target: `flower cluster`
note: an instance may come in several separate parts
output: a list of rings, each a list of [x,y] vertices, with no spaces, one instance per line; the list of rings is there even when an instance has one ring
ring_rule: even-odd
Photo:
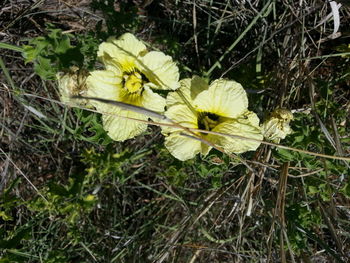
[[[77,85],[79,79],[76,68],[72,73],[58,76],[59,88],[62,101],[70,105],[77,106],[69,102],[69,97],[73,95],[82,95],[87,97],[119,102],[125,105],[131,105],[135,108],[142,109],[165,115],[170,122],[163,123],[162,132],[165,137],[165,145],[172,155],[182,161],[193,158],[198,152],[205,156],[213,146],[222,149],[228,153],[240,153],[256,150],[264,137],[273,140],[278,137],[282,137],[275,128],[272,132],[270,123],[259,126],[259,119],[255,113],[248,110],[248,100],[246,92],[240,84],[234,81],[223,79],[216,79],[209,86],[205,80],[197,76],[190,78],[179,80],[179,70],[172,58],[159,51],[148,51],[145,45],[129,32],[116,39],[112,37],[98,47],[98,58],[104,64],[104,69],[98,70],[83,74],[84,85]],[[113,105],[95,99],[89,99],[88,104],[102,114],[103,126],[111,138],[116,141],[123,141],[134,137],[144,132],[147,128],[148,116],[139,111]],[[160,90],[170,90],[166,98],[160,95]],[[287,135],[286,126],[282,125],[282,129]]]

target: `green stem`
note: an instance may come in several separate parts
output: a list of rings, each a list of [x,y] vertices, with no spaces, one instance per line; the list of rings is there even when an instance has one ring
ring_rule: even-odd
[[[0,42],[0,48],[7,49],[19,52],[23,52],[24,50],[23,48],[13,45],[5,43]]]

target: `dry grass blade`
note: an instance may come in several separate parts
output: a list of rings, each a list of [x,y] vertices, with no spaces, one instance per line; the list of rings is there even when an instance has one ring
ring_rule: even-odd
[[[285,198],[287,183],[289,163],[284,163],[281,170],[279,183],[276,202],[275,208],[273,213],[272,224],[270,230],[268,241],[268,257],[267,262],[271,262],[273,241],[272,236],[275,231],[275,225],[277,220],[279,221],[280,231],[280,258],[281,262],[287,262],[284,247],[284,233],[286,230],[285,228],[286,224],[284,212],[285,208]]]
[[[228,187],[220,189],[212,193],[208,194],[204,201],[203,206],[199,208],[194,212],[192,216],[186,216],[179,224],[180,228],[176,230],[170,238],[169,237],[167,243],[159,254],[154,258],[156,258],[155,262],[160,263],[167,262],[168,258],[170,254],[170,249],[173,249],[175,244],[185,235],[187,231],[193,227],[205,214],[209,212],[210,208],[214,205],[216,200],[217,200],[227,191],[235,185],[231,183]]]
[[[197,28],[197,21],[196,6],[196,2],[197,1],[193,0],[193,7],[192,11],[193,15],[193,36],[195,44],[195,48],[198,62],[199,64],[199,54],[198,45]]]
[[[197,132],[225,136],[244,140],[248,140],[261,143],[267,145],[273,146],[284,149],[294,151],[311,155],[330,159],[339,160],[350,161],[350,157],[335,156],[317,153],[299,149],[278,144],[255,139],[243,136],[228,134],[217,132],[198,129],[184,127],[176,123],[162,115],[144,108],[129,104],[115,101],[98,98],[89,98],[92,99],[96,99],[100,101],[118,106],[123,108],[124,107],[137,112],[146,112],[143,114],[150,116],[159,116],[157,118],[163,119],[173,123],[174,124],[168,123],[163,123],[148,121],[141,120],[127,117],[119,116],[120,117],[133,120],[147,123],[151,125],[161,126],[165,126],[178,127],[183,129],[186,131],[191,133],[195,137],[199,136],[193,132]],[[54,101],[54,100],[49,99],[39,96],[32,94],[22,94],[26,96],[36,97],[47,100]],[[85,99],[89,97],[85,97],[79,96],[73,98]],[[97,111],[86,108],[83,109],[94,112],[98,112]],[[57,100],[56,102],[60,104],[65,105]],[[107,113],[100,113],[103,114],[109,114]],[[112,114],[116,116],[118,115]]]
[[[199,137],[199,135],[195,134],[197,136],[193,136],[183,133],[179,134],[181,135],[195,140],[197,140],[203,143],[208,145],[225,154],[226,154],[232,158],[237,160],[241,162],[243,164],[253,173],[254,173],[254,169],[250,166],[249,166],[247,162],[238,156],[234,154],[231,154],[226,152],[220,147],[210,142],[209,141]],[[181,126],[177,126],[184,129],[186,127]]]
[[[336,149],[339,155],[341,156],[345,155],[344,154],[343,148],[340,141],[340,136],[338,132],[338,129],[335,122],[333,115],[331,115],[331,122],[333,130],[334,136],[336,138],[334,138]]]
[[[309,93],[311,104],[313,111],[314,114],[319,124],[322,131],[325,135],[328,141],[330,142],[334,149],[336,149],[335,143],[329,132],[323,123],[318,114],[316,110],[314,95],[315,93],[314,85],[311,79],[311,75],[309,79],[308,77],[310,87],[309,88]]]
[[[332,222],[333,221],[334,222],[336,218],[332,218],[332,220],[330,218],[321,202],[318,203],[318,204],[320,208],[321,214],[330,231],[331,235],[333,238],[338,249],[338,251],[344,258],[345,256],[342,245],[341,244],[340,238],[339,238],[334,226]]]
[[[11,21],[10,22],[6,27],[0,30],[0,32],[4,32],[5,31],[9,28],[11,27],[25,15],[32,10],[36,8],[44,3],[44,0],[38,0],[30,6],[24,9],[18,14],[16,18]]]
[[[48,203],[48,201],[41,193],[37,188],[31,181],[22,171],[11,159],[4,151],[0,148],[1,153],[5,156],[16,169],[25,179],[32,187],[43,200]]]
[[[277,201],[279,218],[281,230],[280,233],[280,251],[281,261],[285,263],[286,262],[287,262],[286,258],[286,254],[284,248],[284,237],[286,234],[286,225],[285,214],[285,210],[286,198],[285,200],[287,189],[287,185],[288,173],[289,163],[284,163],[282,167],[278,191],[278,197]],[[291,255],[292,257],[293,253],[291,250],[290,249]]]
[[[72,96],[71,98],[74,99],[80,99],[93,100],[101,102],[119,107],[123,109],[128,110],[142,114],[152,118],[164,120],[168,120],[170,121],[167,117],[154,111],[138,106],[122,102],[105,99],[96,97],[73,96]]]
[[[209,76],[212,73],[214,69],[220,66],[220,62],[225,58],[227,54],[232,51],[232,50],[244,37],[251,28],[255,25],[259,18],[261,18],[271,5],[271,1],[268,1],[257,15],[247,27],[241,34],[232,44],[224,53],[205,74]]]
[[[219,135],[226,136],[239,139],[248,140],[259,142],[263,144],[273,146],[284,149],[302,153],[325,158],[339,160],[350,161],[350,157],[333,156],[331,155],[322,154],[308,151],[282,145],[274,143],[258,140],[251,138],[246,137],[244,136],[234,135],[217,132],[203,130],[195,129],[190,129],[194,131],[199,131],[203,133],[214,134]]]

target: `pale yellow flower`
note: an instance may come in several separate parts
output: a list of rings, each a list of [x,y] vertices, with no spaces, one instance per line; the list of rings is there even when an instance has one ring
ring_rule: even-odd
[[[89,74],[87,71],[79,69],[79,68],[74,66],[69,69],[69,71],[64,73],[62,72],[58,73],[56,76],[58,82],[58,86],[60,98],[62,102],[70,106],[87,106],[87,100],[79,100],[73,99],[70,97],[79,95],[85,97],[87,89],[86,80]]]
[[[293,121],[293,115],[289,110],[285,109],[279,109],[281,108],[274,110],[270,115],[268,119],[262,124],[262,128],[263,134],[265,139],[278,143],[281,139],[283,139],[288,135],[292,133],[292,129],[291,129],[289,124],[292,119]]]
[[[111,38],[99,46],[98,56],[105,66],[106,70],[98,70],[91,72],[91,76],[87,80],[89,88],[87,94],[90,97],[96,97],[109,100],[113,100],[130,104],[146,108],[160,113],[164,112],[165,103],[165,99],[152,91],[152,89],[167,90],[176,90],[179,86],[179,75],[178,68],[172,58],[161,52],[152,51],[148,52],[145,45],[129,32],[117,39]],[[123,141],[134,137],[144,132],[147,128],[147,124],[124,118],[123,117],[145,120],[149,118],[143,114],[123,109],[96,101],[91,101],[98,111],[103,114],[103,125],[109,136],[116,141]]]
[[[216,80],[209,85],[202,79],[198,77],[190,79],[185,79],[180,81],[181,87],[177,92],[170,93],[167,98],[167,110],[165,115],[170,119],[185,127],[205,130],[247,137],[257,140],[262,140],[263,137],[259,125],[259,120],[256,114],[247,110],[248,104],[248,99],[246,93],[241,85],[236,82],[223,79]],[[181,135],[180,133],[190,134],[182,129],[175,127],[163,127],[163,132],[166,136],[165,141],[165,145],[172,155],[182,161],[193,158],[198,153],[205,155],[210,151],[211,147],[200,141]],[[260,143],[255,141],[241,139],[225,136],[195,132],[199,137],[208,141],[222,148],[229,153],[242,153],[247,151],[256,150]]]

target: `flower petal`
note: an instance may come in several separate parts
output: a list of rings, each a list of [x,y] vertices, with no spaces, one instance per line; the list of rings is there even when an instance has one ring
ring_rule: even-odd
[[[160,113],[164,112],[164,110],[166,102],[165,98],[164,98],[158,94],[153,92],[149,87],[144,87],[144,91],[143,89],[141,100],[142,106],[153,111],[159,112]]]
[[[190,97],[191,79],[189,78],[184,79],[180,80],[180,88],[177,90],[173,92],[169,92],[167,97],[166,100],[166,104],[168,108],[175,105],[180,104],[186,104],[186,100],[190,103],[192,103],[192,99],[191,101]]]
[[[180,104],[186,104],[190,107],[193,107],[193,100],[198,94],[207,89],[208,89],[208,84],[201,78],[195,75],[192,79],[188,78],[180,80],[180,89],[176,90],[176,92],[170,92],[167,97],[167,106],[169,107],[173,105]]]
[[[121,67],[124,72],[129,72],[133,70],[136,66],[135,62],[138,57],[143,54],[147,52],[146,46],[133,35],[129,33],[125,33],[117,39],[113,38],[109,38],[107,41],[100,44],[98,52],[98,56],[106,66],[114,63],[118,63]]]
[[[140,122],[133,120],[122,118],[123,117],[138,119],[147,121],[148,117],[142,114],[133,112],[131,111],[125,110],[112,106],[114,110],[110,110],[111,114],[103,114],[103,124],[104,128],[112,139],[116,141],[123,141],[134,137],[146,131],[147,127],[147,123]]]
[[[207,144],[203,143],[201,145],[201,154],[204,156],[206,156],[212,148],[212,147]],[[203,138],[206,139],[207,141],[207,138]]]
[[[211,83],[208,89],[198,94],[194,100],[194,107],[200,111],[213,113],[224,117],[235,118],[242,114],[246,110],[248,106],[248,99],[245,91],[241,85],[235,81],[231,81],[223,79],[218,79]]]
[[[171,107],[165,112],[165,116],[170,119],[179,124],[182,126],[189,128],[198,128],[198,123],[197,114],[189,109],[186,105],[176,105]],[[183,129],[179,128],[163,126],[162,129],[163,133],[167,134],[168,133],[179,131],[183,131]]]
[[[170,56],[165,55],[163,52],[152,51],[140,57],[141,58],[137,61],[138,67],[141,71],[148,79],[152,83],[156,84],[158,89],[169,90],[174,90],[180,87],[179,82],[179,72],[178,68],[175,63]]]
[[[119,100],[119,91],[121,88],[122,77],[116,71],[98,70],[99,71],[94,71],[90,73],[90,75],[87,79],[87,84],[88,88],[86,94],[90,97],[96,97],[111,100]],[[108,112],[108,110],[111,106],[108,104],[103,103],[91,100],[90,103],[97,108],[100,112]]]
[[[243,115],[238,118],[234,120],[228,120],[216,126],[212,131],[219,132],[234,135],[242,136],[253,139],[258,140],[262,140],[263,138],[259,124],[259,120],[256,114],[247,110]],[[233,153],[243,153],[243,152],[256,150],[259,146],[260,142],[224,136],[209,134],[207,139],[223,148],[226,152]]]
[[[194,76],[191,80],[191,100],[193,101],[197,96],[199,94],[203,91],[208,90],[209,86],[206,81],[198,76]]]
[[[195,155],[201,152],[201,145],[202,143],[200,141],[183,136],[177,133],[169,135],[165,139],[165,146],[174,157],[182,161],[184,161],[195,157]]]

